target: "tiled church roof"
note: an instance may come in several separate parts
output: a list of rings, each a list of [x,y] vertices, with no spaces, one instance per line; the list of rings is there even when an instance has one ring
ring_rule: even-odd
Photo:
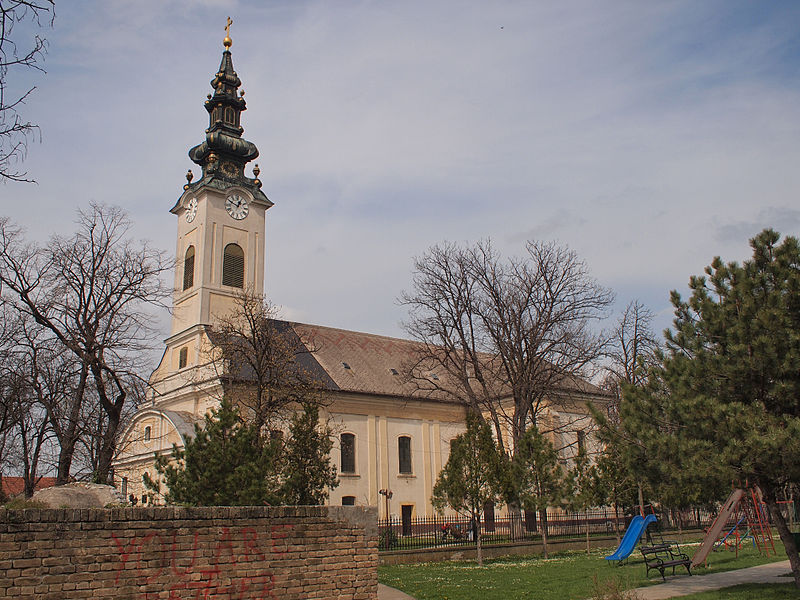
[[[273,320],[274,327],[290,340],[290,345],[296,348],[295,357],[298,365],[321,384],[323,388],[332,391],[340,391],[406,398],[422,398],[430,400],[453,401],[453,397],[441,390],[459,388],[454,384],[447,385],[448,377],[446,373],[434,370],[426,375],[428,381],[411,381],[407,374],[410,366],[418,360],[424,345],[416,341],[310,324]],[[605,395],[600,389],[588,382],[577,378],[569,378],[567,385],[562,386],[563,391]],[[254,375],[248,365],[238,365],[237,374],[246,380]],[[218,343],[218,334],[210,329],[209,334],[212,343]],[[501,397],[510,395],[501,388],[495,391]]]
[[[423,392],[418,385],[410,382],[404,376],[409,365],[414,363],[423,347],[420,342],[311,324],[288,323],[311,351],[310,355],[333,381],[338,390],[407,397],[446,398],[443,394]],[[563,391],[589,394],[606,395],[603,391],[590,382],[571,376],[562,386]],[[445,388],[446,374],[433,371],[429,376],[442,378],[437,384],[433,383],[432,388],[440,384]]]
[[[413,360],[420,345],[413,341],[316,325],[297,323],[289,324],[311,351],[313,357],[333,381],[338,389],[345,391],[411,397],[417,388],[403,376],[405,366]]]

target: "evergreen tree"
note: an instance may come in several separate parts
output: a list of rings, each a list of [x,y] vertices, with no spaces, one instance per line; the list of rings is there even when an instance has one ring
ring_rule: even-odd
[[[319,410],[316,404],[308,403],[303,405],[303,411],[293,414],[290,426],[290,435],[283,453],[283,464],[281,498],[285,504],[296,505],[321,505],[328,499],[329,490],[338,486],[336,468],[330,464],[330,452],[333,445],[330,428],[326,424],[321,426],[319,422]]]
[[[525,433],[520,442],[513,463],[513,482],[517,487],[519,497],[524,509],[539,511],[544,555],[548,557],[547,540],[547,516],[546,511],[549,506],[558,506],[564,504],[568,494],[568,481],[566,475],[559,462],[558,454],[552,443],[533,425]]]
[[[499,450],[490,428],[476,413],[470,411],[467,415],[466,430],[452,441],[449,458],[441,472],[434,487],[432,501],[438,511],[449,505],[454,510],[467,512],[475,525],[475,533],[478,565],[482,565],[481,529],[481,515],[485,504],[497,501],[500,497],[507,478],[506,458]]]
[[[166,502],[199,506],[226,506],[274,504],[278,499],[276,491],[278,487],[275,449],[273,444],[260,448],[257,427],[244,422],[236,409],[228,399],[223,398],[220,406],[205,417],[204,428],[196,424],[194,437],[187,438],[183,451],[174,445],[171,455],[156,455],[156,470],[162,476],[168,490],[165,496]],[[146,479],[145,483],[152,489],[159,491],[159,483]]]
[[[606,412],[602,412],[590,403],[589,408],[598,427],[598,438],[603,448],[597,463],[597,475],[602,481],[602,487],[596,487],[599,493],[598,502],[605,504],[612,503],[618,516],[620,503],[631,505],[638,503],[642,515],[645,493],[651,495],[652,489],[648,484],[650,474],[638,440],[632,438],[621,428],[620,415],[622,399],[621,389],[623,385],[642,387],[647,384],[650,368],[655,365],[660,347],[651,326],[655,316],[644,304],[634,299],[624,309],[609,339],[608,361],[602,387],[612,395],[612,401]],[[618,524],[615,533],[619,538]]]
[[[685,302],[676,291],[671,294],[675,309],[674,330],[666,332],[667,349],[645,388],[628,387],[623,389],[622,419],[625,428],[644,445],[648,457],[669,484],[675,499],[722,499],[721,488],[732,479],[758,485],[790,558],[796,584],[800,587],[800,561],[792,535],[777,505],[779,490],[800,480],[800,356],[800,245],[795,237],[787,237],[779,244],[780,234],[766,229],[750,241],[754,256],[741,264],[714,259],[703,276],[690,278],[691,297]]]
[[[596,481],[598,477],[596,466],[591,461],[585,448],[581,444],[575,457],[573,466],[568,475],[569,484],[566,496],[570,509],[577,512],[584,511],[586,527],[586,553],[590,553],[589,508],[597,504],[596,495]]]
[[[592,468],[593,482],[593,497],[597,506],[612,506],[615,513],[615,535],[619,545],[620,537],[620,508],[637,504],[637,487],[638,480],[634,477],[623,452],[624,446],[614,440],[606,441],[601,437],[603,448],[598,455]]]

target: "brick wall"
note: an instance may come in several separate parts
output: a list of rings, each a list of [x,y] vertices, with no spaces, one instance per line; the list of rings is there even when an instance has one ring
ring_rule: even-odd
[[[238,599],[373,599],[377,596],[377,545],[376,508],[357,507],[240,507],[184,508],[160,508],[0,510],[0,598],[59,599]]]

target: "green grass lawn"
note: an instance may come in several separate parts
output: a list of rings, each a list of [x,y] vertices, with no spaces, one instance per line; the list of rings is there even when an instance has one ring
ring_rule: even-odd
[[[546,559],[537,556],[486,560],[483,567],[478,567],[474,561],[431,563],[379,567],[379,582],[400,589],[419,600],[509,600],[516,599],[563,600],[585,599],[592,596],[594,576],[601,581],[616,578],[626,589],[662,582],[659,576],[651,571],[650,581],[645,576],[645,568],[635,552],[628,563],[618,567],[608,563],[602,558],[611,553],[613,549],[593,550],[591,555],[577,551],[561,553]],[[738,560],[733,553],[723,551],[710,554],[710,569],[699,568],[694,571],[699,574],[743,568],[777,560],[786,560],[781,546],[779,556],[767,560],[750,548],[742,549]],[[800,596],[744,596],[730,596],[731,600],[743,598],[800,598]],[[682,546],[690,557],[698,547],[687,544]],[[728,596],[699,596],[704,600]]]

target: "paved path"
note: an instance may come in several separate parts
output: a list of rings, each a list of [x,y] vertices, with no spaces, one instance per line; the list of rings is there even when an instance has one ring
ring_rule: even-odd
[[[669,577],[666,582],[655,586],[637,588],[636,591],[642,600],[662,600],[748,583],[791,583],[794,579],[785,576],[791,571],[790,562],[787,560],[782,562],[766,564],[739,570],[714,573],[706,575],[696,575],[689,577],[685,573],[681,576]]]
[[[379,583],[378,588],[378,600],[414,600],[411,596],[401,591]]]

